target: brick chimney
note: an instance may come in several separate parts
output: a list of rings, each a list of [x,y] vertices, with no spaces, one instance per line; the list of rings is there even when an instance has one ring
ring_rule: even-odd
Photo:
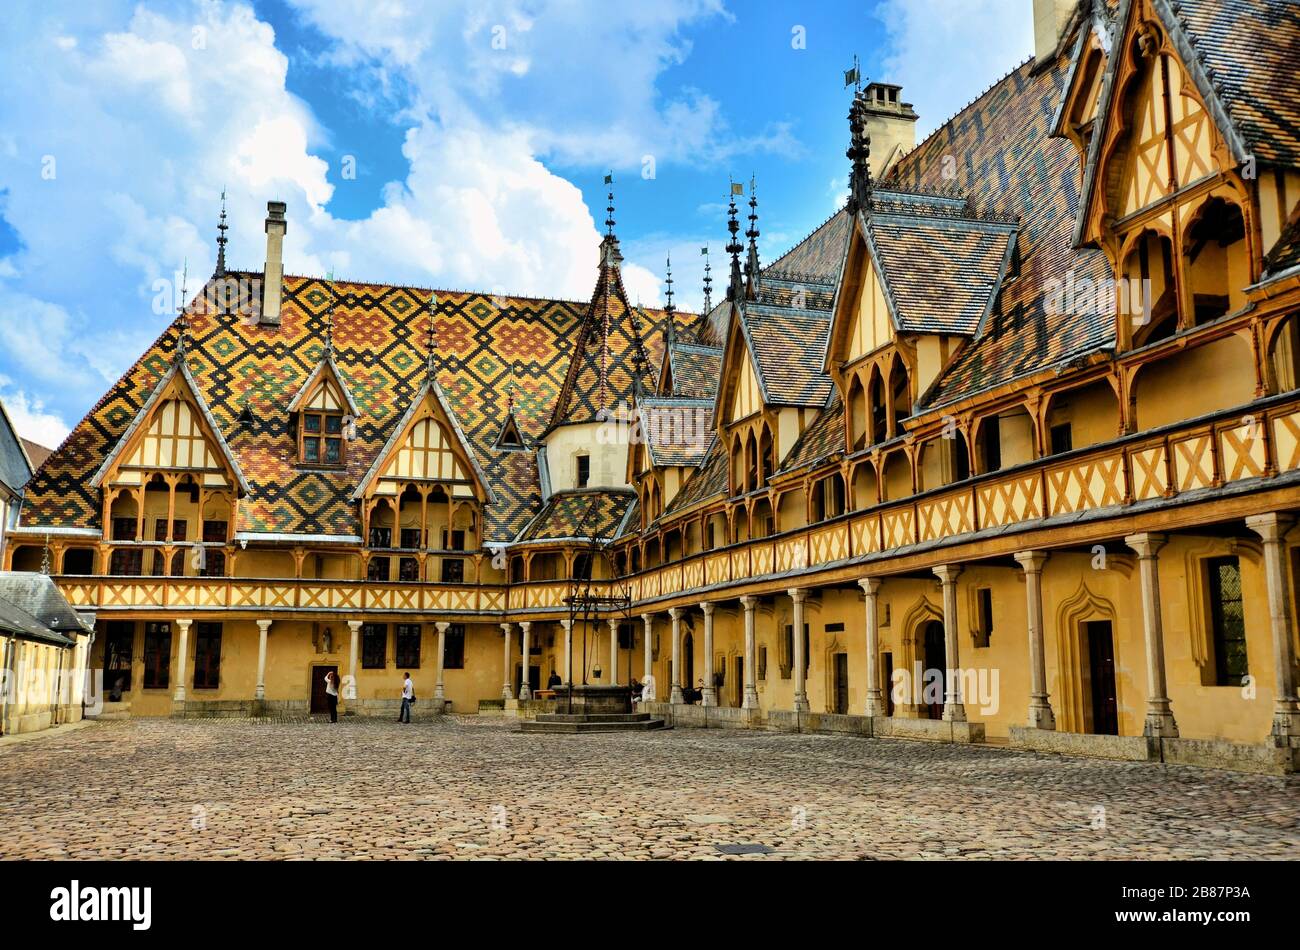
[[[1063,32],[1076,8],[1079,4],[1078,0],[1033,0],[1033,18],[1036,62],[1041,64],[1054,55]]]
[[[915,124],[918,118],[911,104],[902,101],[901,86],[874,82],[866,87],[863,94],[865,101],[866,129],[870,139],[871,154],[869,164],[873,181],[882,179],[901,155],[906,154],[915,146]]]
[[[280,325],[283,273],[283,240],[287,230],[286,203],[278,201],[269,201],[267,205],[268,214],[265,223],[267,238],[262,305],[259,323],[266,325]]]

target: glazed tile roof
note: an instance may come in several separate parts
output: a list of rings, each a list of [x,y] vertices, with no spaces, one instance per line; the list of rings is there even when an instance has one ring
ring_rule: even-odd
[[[641,416],[641,431],[654,466],[696,466],[701,465],[713,437],[714,398],[644,397],[639,405]]]
[[[613,540],[630,506],[635,500],[635,494],[631,489],[619,490],[592,489],[560,492],[553,495],[537,517],[532,520],[519,535],[517,542],[533,542],[579,538],[586,539]]]
[[[897,194],[892,201],[873,202],[866,224],[872,254],[885,283],[897,329],[910,332],[973,335],[991,308],[1014,246],[1016,225],[957,214],[966,202]]]
[[[1060,304],[1049,291],[1065,274],[1072,274],[1076,281],[1106,279],[1110,271],[1100,250],[1074,250],[1072,235],[1079,200],[1077,152],[1068,140],[1048,137],[1063,90],[1064,65],[1034,73],[1032,59],[1007,75],[900,161],[884,185],[919,191],[955,190],[990,212],[1020,218],[1020,276],[1004,281],[1001,296],[978,338],[964,348],[923,401],[926,408],[939,406],[1090,351],[1113,346],[1113,320],[1101,307],[1085,300],[1074,306]],[[957,157],[955,169],[947,159]],[[955,182],[945,172],[956,172]]]
[[[768,404],[811,407],[824,405],[833,385],[831,378],[822,371],[822,359],[830,327],[830,312],[789,307],[781,308],[748,302],[743,305],[745,337]]]
[[[849,233],[849,215],[846,209],[841,209],[825,221],[809,235],[763,270],[764,278],[769,272],[833,283],[838,280]]]
[[[1218,88],[1218,96],[1249,152],[1261,162],[1300,167],[1300,97],[1296,94],[1294,78],[1300,70],[1300,5],[1293,0],[1159,0],[1163,19],[1177,17],[1199,62],[1213,74],[1209,78]]]
[[[727,470],[727,457],[724,445],[715,438],[706,451],[703,462],[669,503],[660,519],[698,503],[712,498],[725,496],[728,487]]]
[[[792,471],[821,462],[843,452],[845,447],[844,408],[837,390],[832,393],[831,402],[821,410],[800,436],[779,468],[778,473]]]
[[[286,276],[280,326],[260,326],[248,319],[250,293],[230,306],[219,305],[212,284],[191,305],[187,366],[252,490],[240,501],[236,533],[359,536],[358,508],[350,497],[424,381],[432,290]],[[435,313],[439,383],[497,501],[485,510],[484,541],[510,541],[543,507],[534,453],[497,449],[495,444],[507,406],[507,388],[513,385],[515,416],[524,437],[536,439],[546,427],[566,377],[573,339],[589,305],[569,301],[500,297],[459,291],[437,291]],[[121,437],[173,361],[176,333],[168,328],[78,425],[31,481],[23,514],[25,526],[100,529],[100,494],[89,486],[90,477]],[[325,313],[333,297],[333,338],[337,367],[359,409],[356,441],[350,444],[345,470],[300,469],[286,407],[323,356]],[[662,353],[664,313],[642,309],[638,313],[651,361]],[[229,274],[241,288],[259,286],[260,273]],[[247,426],[237,421],[245,402],[253,420]]]
[[[672,389],[671,395],[685,397],[713,399],[719,383],[723,351],[721,347],[707,346],[677,340],[668,346],[668,364],[670,369]]]

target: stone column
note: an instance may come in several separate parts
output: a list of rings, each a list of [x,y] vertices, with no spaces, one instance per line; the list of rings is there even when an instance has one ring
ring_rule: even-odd
[[[572,686],[572,627],[573,621],[566,618],[559,621],[564,629],[562,662],[563,668],[563,681],[565,686]]]
[[[1050,705],[1046,682],[1043,617],[1041,584],[1043,566],[1048,556],[1046,552],[1028,551],[1016,553],[1014,557],[1024,570],[1026,585],[1030,672],[1030,699],[1027,723],[1029,727],[1048,730],[1055,730],[1054,714]]]
[[[445,699],[444,678],[446,633],[450,624],[447,622],[435,622],[438,635],[436,679],[434,699],[440,701]]]
[[[643,681],[646,675],[652,675],[653,654],[652,649],[653,625],[653,614],[645,613],[641,615],[643,622],[644,633],[643,654]]]
[[[757,597],[747,595],[740,598],[744,613],[744,687],[742,709],[759,709],[759,703],[756,685],[756,646],[754,608],[757,602]]]
[[[1289,590],[1285,560],[1286,551],[1284,535],[1294,522],[1293,517],[1276,513],[1247,517],[1247,526],[1263,539],[1275,668],[1275,698],[1272,736],[1281,745],[1300,736],[1300,704],[1297,700],[1297,689]]]
[[[944,721],[965,722],[966,716],[961,689],[957,611],[957,592],[956,581],[963,568],[958,565],[945,565],[932,569],[942,584],[947,675],[945,686],[945,699],[942,717]]]
[[[796,712],[806,712],[810,709],[806,689],[806,661],[803,632],[804,604],[807,592],[797,588],[788,590],[788,594],[793,602],[792,623],[794,694],[793,707]]]
[[[350,701],[356,701],[356,679],[358,671],[359,643],[360,630],[362,626],[362,621],[350,620],[346,622],[350,630],[349,682],[343,693],[343,699]]]
[[[178,619],[176,622],[179,629],[179,636],[176,686],[173,697],[175,702],[184,702],[186,698],[186,688],[185,683],[187,674],[188,652],[188,639],[189,631],[192,621],[188,619]]]
[[[259,629],[259,642],[257,676],[255,691],[255,700],[265,700],[265,677],[268,633],[272,620],[259,620],[255,622]]]
[[[704,674],[705,686],[703,692],[702,705],[706,707],[714,707],[718,705],[715,685],[714,654],[714,635],[713,616],[715,605],[708,602],[702,602],[700,607],[704,617]]]
[[[887,708],[879,680],[880,666],[878,608],[878,595],[882,582],[877,578],[866,578],[858,582],[865,595],[866,646],[867,680],[865,715],[869,717],[885,717]],[[890,688],[890,684],[885,684],[885,688]]]
[[[511,648],[513,640],[512,633],[512,623],[500,623],[503,634],[503,682],[502,699],[507,700],[512,699],[511,676],[511,663],[512,657]]]
[[[1157,555],[1167,539],[1163,534],[1142,533],[1125,537],[1125,544],[1138,553],[1148,671],[1148,704],[1143,734],[1150,737],[1177,738],[1179,734],[1167,693]]]
[[[670,608],[668,612],[672,623],[672,678],[670,702],[675,703],[684,703],[681,672],[681,610],[677,608]]]
[[[522,655],[521,684],[518,697],[520,701],[527,701],[532,699],[529,675],[530,665],[530,640],[531,622],[525,621],[519,624],[521,631],[521,647]],[[566,627],[566,652],[567,654],[568,632]]]
[[[607,620],[610,634],[609,641],[609,658],[608,679],[609,685],[618,685],[617,671],[618,661],[618,620],[615,616]]]

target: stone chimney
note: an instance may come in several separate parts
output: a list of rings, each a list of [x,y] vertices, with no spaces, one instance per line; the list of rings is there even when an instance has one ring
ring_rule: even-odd
[[[283,273],[283,240],[287,230],[286,203],[278,201],[269,201],[267,205],[268,214],[265,223],[267,238],[262,305],[259,323],[266,325],[280,325]]]
[[[862,94],[865,102],[866,129],[870,140],[871,155],[869,162],[872,179],[878,181],[885,176],[899,157],[908,152],[915,146],[915,124],[918,118],[911,104],[902,101],[901,86],[876,82],[868,85]]]
[[[1079,0],[1033,0],[1033,18],[1036,62],[1040,64],[1055,54],[1061,36],[1077,6]]]

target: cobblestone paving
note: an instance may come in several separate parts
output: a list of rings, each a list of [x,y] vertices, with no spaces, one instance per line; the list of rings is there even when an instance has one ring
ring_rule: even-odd
[[[1300,855],[1300,781],[1195,769],[1064,758],[921,742],[684,729],[654,734],[524,736],[509,721],[459,717],[404,726],[384,721],[296,722],[229,720],[111,722],[0,750],[0,858],[614,858],[771,859],[794,858],[1294,858]],[[762,844],[772,852],[724,858],[717,845]]]

